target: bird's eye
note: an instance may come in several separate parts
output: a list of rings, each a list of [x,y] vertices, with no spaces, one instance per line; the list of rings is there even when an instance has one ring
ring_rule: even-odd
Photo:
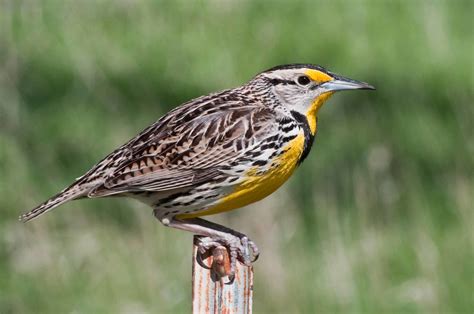
[[[302,85],[306,85],[310,83],[310,79],[306,76],[299,76],[297,80],[298,84]]]

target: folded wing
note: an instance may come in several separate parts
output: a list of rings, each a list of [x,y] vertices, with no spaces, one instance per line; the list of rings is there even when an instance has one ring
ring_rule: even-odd
[[[117,194],[142,191],[159,192],[195,186],[211,180],[217,176],[222,175],[219,168],[228,166],[232,161],[240,158],[252,146],[257,145],[268,119],[272,119],[273,114],[270,110],[260,106],[249,105],[240,100],[231,100],[227,99],[221,103],[204,104],[191,109],[171,112],[172,118],[165,116],[161,123],[150,130],[153,134],[141,134],[141,140],[130,141],[128,149],[130,158],[126,159],[109,174],[104,182],[89,192],[88,197],[99,197]]]

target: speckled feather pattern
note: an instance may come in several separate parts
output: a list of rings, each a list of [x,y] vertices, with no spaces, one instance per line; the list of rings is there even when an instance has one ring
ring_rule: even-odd
[[[260,80],[232,90],[228,90],[195,99],[173,110],[101,161],[69,187],[51,199],[21,217],[23,221],[31,220],[40,214],[69,200],[87,197],[91,198],[115,195],[122,195],[136,198],[155,208],[163,208],[163,215],[173,215],[206,209],[231,191],[233,187],[245,180],[243,173],[253,167],[259,167],[262,174],[268,169],[268,161],[282,153],[281,148],[300,132],[298,124],[285,108],[278,108],[279,104],[268,91],[267,80]]]
[[[318,66],[306,65],[289,65],[274,68],[263,72],[247,83],[239,87],[200,97],[183,104],[170,112],[99,162],[70,186],[19,218],[23,221],[28,221],[72,199],[117,196],[133,197],[151,206],[159,219],[178,216],[204,214],[241,187],[249,182],[249,172],[253,180],[262,186],[262,190],[271,192],[275,189],[268,187],[269,181],[254,179],[259,176],[282,184],[292,172],[285,171],[283,177],[278,177],[280,169],[294,169],[308,154],[316,132],[316,113],[322,101],[317,102],[319,78],[328,79],[331,73]],[[311,85],[301,86],[296,79],[308,73],[312,79]],[[282,158],[287,152],[293,158]],[[289,142],[299,147],[289,147]],[[254,199],[246,195],[245,199]]]

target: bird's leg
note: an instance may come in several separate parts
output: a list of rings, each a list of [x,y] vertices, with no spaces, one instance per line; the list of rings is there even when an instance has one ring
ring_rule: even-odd
[[[195,218],[193,219],[185,220],[188,221],[192,220],[194,224],[198,224],[202,226],[230,234],[240,239],[240,242],[244,249],[247,251],[246,258],[239,256],[239,258],[245,265],[249,266],[258,259],[259,255],[259,250],[256,244],[246,236],[246,235],[229,228],[206,220],[199,218]],[[206,244],[206,241],[215,240],[212,236],[207,236],[211,239],[201,238],[201,242],[202,242],[204,246],[210,246],[210,244]],[[247,250],[250,248],[250,251]]]
[[[250,263],[254,262],[258,259],[259,253],[258,247],[256,245],[253,241],[249,239],[246,235],[234,230],[224,226],[199,218],[195,218],[191,219],[184,220],[186,221],[192,221],[192,223],[200,225],[209,228],[231,234],[239,238],[242,243],[245,247],[250,247],[252,255],[250,259]]]
[[[203,254],[208,250],[222,245],[228,248],[230,253],[231,271],[231,276],[233,276],[235,272],[236,261],[238,259],[249,267],[253,262],[257,260],[259,254],[258,249],[254,242],[250,240],[243,234],[218,224],[199,218],[184,219],[168,218],[161,218],[160,220],[164,225],[182,230],[188,231],[204,237],[199,239],[199,253]]]

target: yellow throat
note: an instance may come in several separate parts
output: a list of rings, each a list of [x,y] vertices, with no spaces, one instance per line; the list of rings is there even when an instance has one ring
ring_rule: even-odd
[[[306,115],[308,122],[312,135],[315,135],[317,128],[316,122],[317,114],[319,110],[327,99],[332,96],[333,92],[329,92],[321,95],[315,99],[306,113]],[[325,73],[314,69],[309,69],[304,73],[314,81],[320,83],[326,82],[332,80],[332,77]]]

